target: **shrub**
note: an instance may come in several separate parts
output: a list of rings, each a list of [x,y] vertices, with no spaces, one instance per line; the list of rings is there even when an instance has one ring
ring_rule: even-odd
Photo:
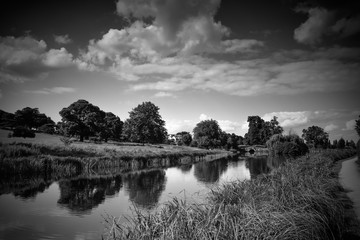
[[[31,138],[35,138],[35,133],[31,130],[25,127],[19,126],[21,127],[16,127],[13,131],[13,132],[12,136],[15,137]]]
[[[275,134],[268,140],[266,144],[268,149],[273,153],[278,154],[285,154],[293,156],[300,156],[305,154],[309,151],[307,146],[304,142],[299,136],[295,134],[285,135],[279,134]]]
[[[54,134],[55,132],[54,124],[45,124],[43,125],[37,129],[39,130],[37,131],[49,134]]]
[[[73,141],[71,138],[64,136],[60,138],[60,141],[64,143],[65,146],[70,146]]]

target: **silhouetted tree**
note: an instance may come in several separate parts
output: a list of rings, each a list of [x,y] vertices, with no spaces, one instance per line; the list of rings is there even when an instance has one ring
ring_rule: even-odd
[[[328,133],[324,131],[324,129],[320,127],[316,126],[310,126],[312,127],[308,127],[308,129],[303,129],[302,133],[303,132],[302,136],[305,140],[307,144],[311,144],[316,148],[319,146],[326,148],[326,147],[328,140]]]
[[[342,138],[340,138],[337,144],[337,148],[340,149],[344,149],[346,145],[346,143],[344,139]]]
[[[355,129],[358,135],[360,136],[360,116],[359,114],[359,119],[354,121],[356,122],[355,126]]]
[[[166,140],[167,136],[167,132],[165,128],[165,122],[159,113],[159,107],[150,102],[144,102],[140,104],[129,113],[130,114],[129,119],[126,120],[124,124],[124,134],[127,139],[133,142],[148,143],[162,143]]]
[[[77,135],[80,137],[80,141],[83,141],[85,137],[91,136],[100,131],[103,120],[105,116],[105,113],[99,109],[99,107],[93,105],[85,100],[78,100],[70,105],[69,107],[63,109],[59,112],[62,118],[62,123],[61,127],[66,134],[72,136]]]
[[[48,124],[54,124],[54,123],[49,116],[48,118],[45,114],[39,112],[38,108],[34,108],[26,107],[21,110],[17,110],[15,113],[15,121],[17,126],[23,126],[28,128],[31,129],[35,128],[36,129],[43,125]]]
[[[106,112],[105,115],[105,116],[101,124],[100,131],[100,136],[102,140],[103,138],[105,142],[107,142],[109,138],[114,138],[112,139],[120,140],[122,132],[123,124],[119,117],[110,112]]]

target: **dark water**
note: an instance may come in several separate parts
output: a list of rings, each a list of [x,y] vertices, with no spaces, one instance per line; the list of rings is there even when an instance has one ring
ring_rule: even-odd
[[[131,207],[146,211],[152,211],[171,198],[176,197],[190,201],[201,201],[210,187],[214,185],[237,179],[244,180],[249,179],[263,173],[267,173],[280,164],[281,160],[263,156],[251,157],[239,156],[231,158],[227,158],[162,169],[145,170],[118,175],[104,176],[96,176],[96,174],[68,179],[51,180],[46,176],[16,178],[12,179],[4,179],[0,177],[0,239],[72,239],[76,240],[89,239],[101,239],[105,225],[105,220],[108,215],[120,217],[120,221],[125,221],[125,217],[131,215]]]
[[[340,183],[342,184],[344,188],[348,190],[349,192],[347,193],[349,197],[354,203],[354,208],[358,218],[359,218],[360,221],[360,167],[356,162],[356,161],[358,157],[355,157],[351,159],[343,162],[341,170],[339,174],[340,179]]]

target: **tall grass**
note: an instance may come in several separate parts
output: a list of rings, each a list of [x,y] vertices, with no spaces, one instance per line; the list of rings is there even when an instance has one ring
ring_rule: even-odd
[[[108,219],[108,235],[104,238],[111,239],[342,239],[346,228],[345,213],[345,204],[340,200],[343,190],[338,181],[334,166],[335,161],[354,155],[355,151],[325,151],[321,153],[292,160],[286,163],[269,175],[261,175],[254,179],[247,181],[237,181],[224,184],[210,190],[206,203],[196,203],[188,204],[184,201],[175,199],[167,203],[157,212],[150,214],[146,214],[140,211],[135,211],[135,215],[125,224],[119,224],[116,218]]]

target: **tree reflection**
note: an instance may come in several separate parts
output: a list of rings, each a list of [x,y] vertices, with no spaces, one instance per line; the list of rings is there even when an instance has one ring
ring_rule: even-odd
[[[0,195],[5,194],[12,193],[14,196],[19,197],[24,199],[35,198],[37,194],[43,192],[52,184],[53,180],[46,178],[48,177],[43,175],[35,176],[27,175],[23,174],[25,175],[3,176],[0,179]]]
[[[199,181],[207,183],[212,183],[217,182],[223,172],[227,170],[228,164],[228,160],[226,159],[220,159],[222,160],[217,160],[208,162],[204,161],[205,162],[200,162],[194,165],[195,169],[194,170],[194,174],[198,181]]]
[[[88,211],[97,206],[104,201],[106,196],[112,196],[119,192],[122,186],[122,179],[120,175],[115,177],[103,178],[96,178],[88,179],[86,178],[74,180],[64,180],[59,182],[60,194],[60,198],[57,203],[75,212],[84,212]]]
[[[250,171],[251,178],[256,177],[256,176],[261,174],[265,174],[269,173],[271,169],[269,167],[267,164],[267,156],[259,156],[255,157],[248,157],[246,160],[246,167],[248,167]]]
[[[190,164],[184,164],[186,165],[181,165],[177,167],[177,168],[181,170],[182,173],[186,173],[190,171],[192,167],[192,165]]]
[[[150,209],[154,207],[158,202],[161,195],[165,188],[166,181],[165,170],[152,170],[150,171],[145,171],[127,174],[124,178],[124,186],[129,195],[130,200],[139,207],[145,208],[146,209]]]

